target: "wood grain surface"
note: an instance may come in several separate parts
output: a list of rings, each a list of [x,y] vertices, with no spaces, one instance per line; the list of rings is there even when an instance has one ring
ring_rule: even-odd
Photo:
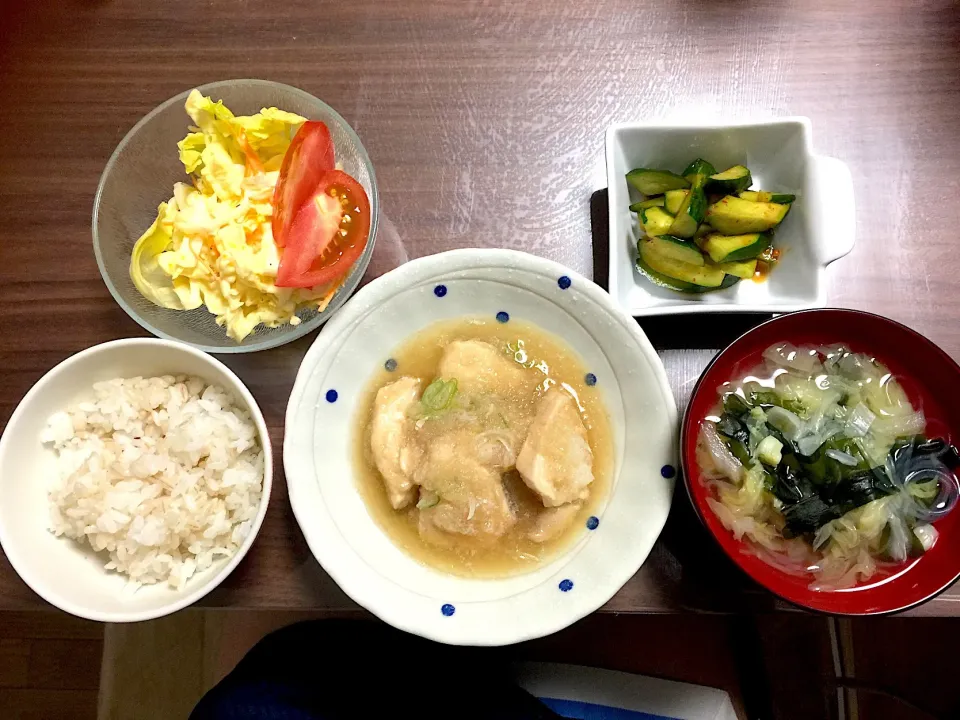
[[[0,26],[0,421],[4,423],[29,387],[54,364],[91,344],[144,333],[113,301],[99,277],[91,246],[90,214],[99,174],[116,144],[139,118],[165,99],[196,84],[233,77],[261,77],[299,86],[336,107],[359,133],[376,167],[385,215],[410,258],[456,247],[510,247],[536,253],[603,280],[607,238],[597,191],[604,189],[603,131],[612,122],[657,118],[729,119],[803,115],[812,118],[816,151],[844,160],[853,172],[857,203],[857,247],[828,271],[830,304],[882,313],[912,326],[960,358],[956,236],[960,218],[960,8],[950,1],[706,0],[425,1],[419,0],[288,1],[279,5],[238,0],[143,2],[136,0],[5,0]],[[680,493],[666,531],[645,566],[606,607],[617,612],[768,609],[776,602],[737,573],[710,543]],[[269,513],[251,554],[206,603],[221,606],[356,609],[314,561],[295,523],[279,469]],[[661,354],[681,407],[712,354],[758,319],[713,317],[642,321]],[[224,359],[250,387],[267,416],[275,446],[281,448],[283,413],[295,373],[312,336],[278,350]],[[34,608],[42,604],[0,558],[0,608]],[[916,609],[914,614],[960,614],[960,589]]]

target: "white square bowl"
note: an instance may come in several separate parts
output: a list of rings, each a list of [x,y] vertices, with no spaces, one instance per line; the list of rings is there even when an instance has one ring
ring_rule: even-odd
[[[753,123],[717,125],[668,125],[653,123],[613,124],[606,132],[606,158],[609,204],[609,292],[622,308],[636,317],[697,312],[786,312],[826,305],[825,266],[851,252],[855,233],[855,214],[852,178],[848,169],[840,160],[813,154],[809,119],[797,117]],[[774,246],[782,251],[781,260],[765,282],[743,281],[730,288],[696,295],[685,294],[656,286],[639,273],[635,265],[639,232],[637,215],[629,210],[630,203],[642,197],[626,183],[625,174],[637,167],[660,168],[678,172],[700,156],[721,170],[742,163],[750,168],[755,188],[798,195],[789,214],[774,235]]]

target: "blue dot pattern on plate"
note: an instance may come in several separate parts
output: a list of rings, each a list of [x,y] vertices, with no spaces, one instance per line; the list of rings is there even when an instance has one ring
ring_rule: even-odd
[[[508,313],[504,311],[499,311],[496,316],[497,321],[501,323],[505,323],[509,321],[510,318]]]
[[[595,530],[599,525],[599,520],[596,516],[592,516],[587,519],[586,523],[586,527],[590,530]]]
[[[573,589],[574,584],[572,580],[568,579],[563,579],[559,584],[559,589],[563,592],[568,592]]]
[[[668,479],[673,477],[676,473],[675,469],[672,465],[668,464],[661,467],[661,474],[663,477]]]
[[[441,608],[441,612],[444,616],[448,617],[453,616],[456,610],[453,604],[444,604]]]
[[[561,276],[558,280],[558,285],[560,289],[564,290],[568,289],[571,285],[572,281],[568,276]]]
[[[385,369],[389,372],[393,372],[397,367],[397,361],[392,358],[387,359],[384,364]]]
[[[589,386],[594,386],[597,382],[597,378],[595,374],[591,373],[587,373],[585,377],[585,383]]]
[[[326,397],[327,402],[331,403],[335,403],[338,398],[338,394],[336,390],[331,389],[326,392],[325,399]]]
[[[440,298],[444,297],[447,293],[447,288],[444,284],[440,284],[434,287],[434,293],[436,297]]]

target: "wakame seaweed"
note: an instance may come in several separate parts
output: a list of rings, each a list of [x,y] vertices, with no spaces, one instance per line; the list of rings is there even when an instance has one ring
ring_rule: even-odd
[[[765,430],[783,445],[781,462],[767,477],[767,485],[781,504],[781,511],[786,521],[786,535],[793,536],[814,533],[825,524],[870,502],[896,493],[900,488],[884,466],[872,466],[855,439],[827,439],[810,457],[800,454],[795,444],[789,440],[776,428],[768,424]],[[721,438],[737,459],[746,466],[750,461],[749,446],[750,434],[744,419],[754,406],[769,407],[774,404],[793,410],[779,402],[771,402],[776,393],[750,393],[750,402],[734,392],[726,394],[723,399],[724,412],[716,426]],[[940,439],[929,440],[922,436],[900,439],[889,452],[895,468],[915,455],[933,455],[950,467],[956,467],[960,462],[957,449]],[[830,450],[842,452],[856,459],[857,464],[850,467],[828,456]]]

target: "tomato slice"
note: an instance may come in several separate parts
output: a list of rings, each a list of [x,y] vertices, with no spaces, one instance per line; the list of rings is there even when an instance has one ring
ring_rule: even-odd
[[[277,287],[298,287],[307,288],[327,284],[345,275],[360,256],[367,243],[371,222],[369,201],[363,187],[353,178],[342,171],[332,170],[323,175],[314,193],[298,212],[288,231],[287,243],[280,261],[276,283]]]
[[[298,130],[284,156],[273,198],[272,232],[277,247],[285,247],[290,227],[301,208],[316,190],[323,174],[335,168],[334,150],[330,132],[325,123],[318,121],[307,121]]]

